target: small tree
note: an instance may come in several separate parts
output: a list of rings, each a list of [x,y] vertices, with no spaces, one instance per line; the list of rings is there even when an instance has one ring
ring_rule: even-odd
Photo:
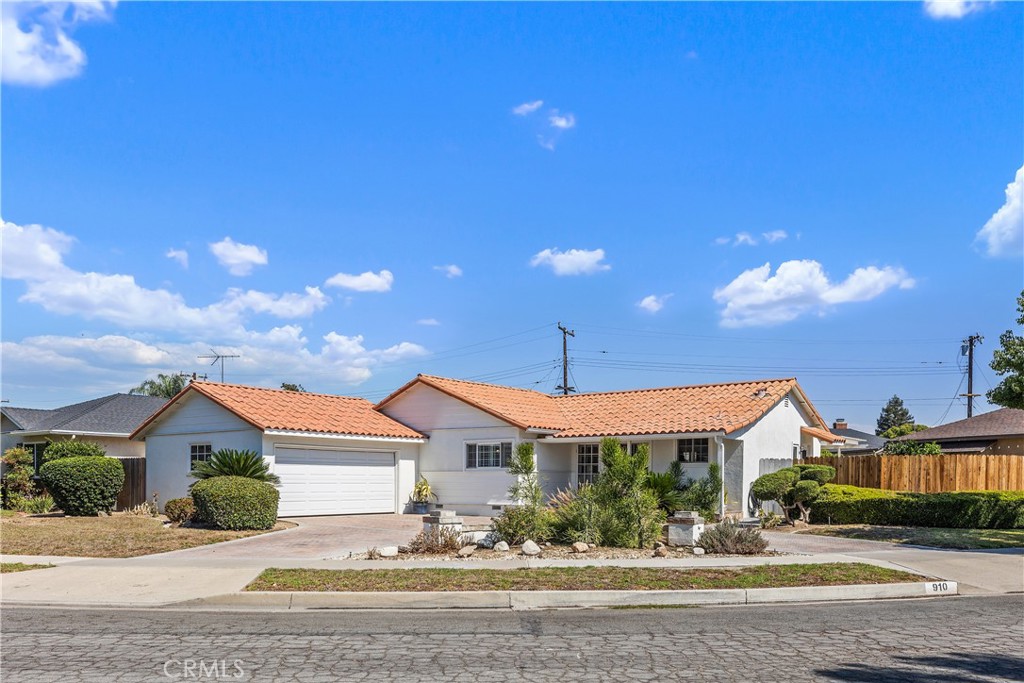
[[[1011,330],[1006,330],[1000,337],[1000,348],[994,351],[990,366],[997,375],[1004,376],[1000,383],[986,394],[992,404],[1024,410],[1024,336],[1018,336]],[[1024,326],[1024,290],[1017,299],[1018,325]]]
[[[283,390],[295,392],[305,393],[306,391],[302,385],[295,383],[283,382],[279,387]]]
[[[875,434],[880,435],[888,429],[909,423],[914,423],[914,417],[904,405],[902,400],[899,396],[894,395],[883,408],[877,420]]]
[[[907,423],[899,426],[891,427],[878,436],[888,439],[895,439],[905,435],[922,431],[929,428],[927,425],[911,423]]]
[[[647,485],[649,454],[647,445],[641,445],[632,453],[622,447],[616,438],[604,438],[600,446],[600,456],[604,469],[594,484],[596,497],[600,504],[613,512],[614,518],[620,522],[619,530],[609,530],[604,539],[608,544],[624,547],[649,547],[660,536],[665,514],[658,506],[658,499]]]
[[[822,485],[833,479],[836,473],[833,467],[822,465],[799,465],[782,469],[762,476],[755,480],[751,489],[752,496],[760,502],[774,501],[784,510],[786,519],[791,520],[793,511],[797,509],[799,518],[806,522],[809,516],[808,506],[820,495]]]
[[[533,443],[519,442],[507,466],[507,472],[515,478],[507,493],[515,504],[508,507],[493,522],[496,533],[509,543],[520,543],[526,540],[545,540],[552,535],[553,513],[542,505],[544,496],[535,463]]]
[[[34,494],[35,488],[31,479],[33,472],[33,457],[31,452],[24,448],[14,447],[5,451],[0,461],[4,465],[3,482],[3,496],[5,507],[9,509],[15,509],[20,505],[22,500],[29,498]]]

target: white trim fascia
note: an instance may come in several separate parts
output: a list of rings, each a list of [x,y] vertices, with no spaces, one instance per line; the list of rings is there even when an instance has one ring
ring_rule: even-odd
[[[264,435],[271,436],[296,437],[330,440],[357,441],[383,441],[397,443],[426,443],[428,438],[396,437],[361,435],[329,434],[316,432],[281,430],[269,430],[263,430]]]
[[[725,433],[721,431],[712,431],[708,432],[689,432],[662,434],[609,435],[584,437],[572,437],[558,438],[547,436],[537,440],[544,443],[562,443],[571,444],[599,442],[602,438],[613,438],[626,441],[649,442],[660,440],[668,440],[682,438],[724,437]]]
[[[535,434],[545,434],[549,435],[553,434],[557,434],[559,430],[552,429],[532,428],[528,428],[524,430],[526,433]]]
[[[87,436],[121,438],[128,439],[129,433],[90,432],[74,430],[40,430],[24,431],[19,430],[5,433],[9,435],[26,436],[44,436],[49,434],[79,436]]]

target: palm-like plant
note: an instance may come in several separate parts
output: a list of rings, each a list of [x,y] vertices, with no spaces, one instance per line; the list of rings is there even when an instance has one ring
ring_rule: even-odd
[[[189,476],[200,480],[223,476],[233,476],[249,478],[277,485],[281,482],[277,476],[269,472],[269,467],[260,454],[250,450],[221,449],[213,453],[208,461],[196,461]]]
[[[185,388],[186,384],[186,378],[180,375],[166,375],[160,372],[155,379],[148,379],[144,381],[138,386],[131,389],[129,393],[135,395],[143,395],[167,398],[172,398]]]
[[[671,513],[681,509],[685,506],[685,499],[682,491],[678,488],[680,480],[671,472],[650,472],[647,476],[646,486],[657,498],[659,507],[666,512]]]

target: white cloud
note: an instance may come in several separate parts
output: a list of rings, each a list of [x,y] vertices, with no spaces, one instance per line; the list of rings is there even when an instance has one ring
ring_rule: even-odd
[[[417,325],[430,326],[440,326],[441,324],[437,319],[431,318],[425,318],[417,321]]]
[[[78,24],[93,21],[103,21],[111,18],[116,2],[93,1],[85,2],[0,2],[0,32],[3,36],[0,58],[2,69],[0,77],[4,83],[42,87],[80,75],[87,62],[85,51],[68,35]]]
[[[358,275],[354,275],[343,273],[338,273],[326,281],[326,286],[338,287],[363,292],[386,292],[390,290],[394,280],[393,274],[388,270],[381,270],[378,274],[368,271]]]
[[[647,295],[637,303],[638,307],[652,314],[659,312],[664,306],[668,298],[672,297],[672,294],[659,295]]]
[[[575,127],[576,123],[575,116],[571,113],[566,113],[564,116],[559,114],[557,109],[552,111],[548,119],[551,127],[562,130],[567,130]]]
[[[187,251],[182,249],[182,250],[171,248],[166,252],[165,256],[178,262],[183,268],[187,269],[189,266],[189,256]]]
[[[91,320],[102,320],[138,330],[178,330],[184,332],[238,336],[244,332],[245,313],[265,313],[285,318],[305,317],[324,307],[330,300],[315,287],[307,287],[304,294],[287,293],[282,295],[232,289],[220,300],[202,308],[189,306],[180,295],[164,289],[150,289],[139,285],[132,275],[77,271],[65,265],[62,260],[74,243],[73,238],[56,230],[38,225],[23,226],[3,221],[2,275],[5,279],[23,281],[27,289],[18,301],[40,305],[46,311],[63,315],[76,315]]]
[[[927,14],[933,18],[938,19],[959,19],[969,14],[983,9],[986,5],[992,3],[979,0],[924,0],[924,7]]]
[[[730,244],[735,247],[742,246],[757,246],[759,243],[759,239],[749,232],[745,231],[737,232],[733,237],[723,236],[719,237],[714,240],[715,245],[722,246]],[[784,240],[788,238],[788,233],[784,230],[774,230],[769,232],[765,232],[760,234],[764,241],[770,244]]]
[[[744,245],[749,246],[753,246],[757,245],[757,241],[749,232],[740,232],[735,235],[734,246],[739,246]]]
[[[726,327],[763,326],[787,322],[809,312],[823,314],[831,307],[845,303],[871,300],[891,288],[910,289],[916,284],[903,269],[889,266],[858,268],[840,283],[831,283],[819,262],[812,260],[793,260],[782,263],[772,276],[770,263],[743,272],[727,285],[714,291],[713,299],[724,306],[721,315],[721,324]]]
[[[1016,171],[1015,179],[1005,189],[1005,203],[985,224],[976,236],[975,243],[983,243],[988,257],[1020,256],[1024,250],[1024,165]]]
[[[441,265],[432,267],[435,270],[444,273],[446,277],[450,279],[459,277],[463,275],[462,269],[458,266],[453,264]]]
[[[529,264],[533,267],[544,265],[550,266],[555,274],[559,276],[589,274],[610,270],[611,266],[602,262],[605,257],[605,253],[603,249],[588,250],[572,249],[562,252],[557,248],[552,249],[545,249],[532,257]]]
[[[762,235],[766,242],[773,243],[784,240],[788,238],[788,233],[784,230],[779,229],[764,233]]]
[[[536,101],[526,102],[521,104],[513,108],[512,111],[515,115],[522,116],[526,116],[535,112],[541,108],[544,104],[543,100],[534,100]]]
[[[723,237],[718,237],[714,240],[714,244],[720,246],[728,245],[732,240],[733,238],[721,236]]]
[[[237,276],[246,276],[250,274],[255,266],[268,264],[267,252],[255,245],[244,244],[236,242],[231,237],[226,237],[218,242],[209,244],[210,251],[214,254],[221,266],[225,267],[230,274]]]

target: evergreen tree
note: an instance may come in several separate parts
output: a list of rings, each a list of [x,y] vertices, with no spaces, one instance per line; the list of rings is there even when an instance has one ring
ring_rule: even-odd
[[[883,408],[877,420],[875,434],[879,435],[894,427],[910,423],[914,423],[914,417],[904,405],[902,399],[895,394]]]
[[[285,382],[283,382],[280,388],[284,390],[289,391],[305,393],[306,391],[302,385],[300,384]]]
[[[1004,376],[998,385],[986,394],[989,402],[1006,407],[1024,409],[1024,336],[1017,336],[1013,330],[1006,330],[1000,337],[1001,348],[994,351],[990,366],[997,375]],[[1018,325],[1024,327],[1024,290],[1017,299]]]

